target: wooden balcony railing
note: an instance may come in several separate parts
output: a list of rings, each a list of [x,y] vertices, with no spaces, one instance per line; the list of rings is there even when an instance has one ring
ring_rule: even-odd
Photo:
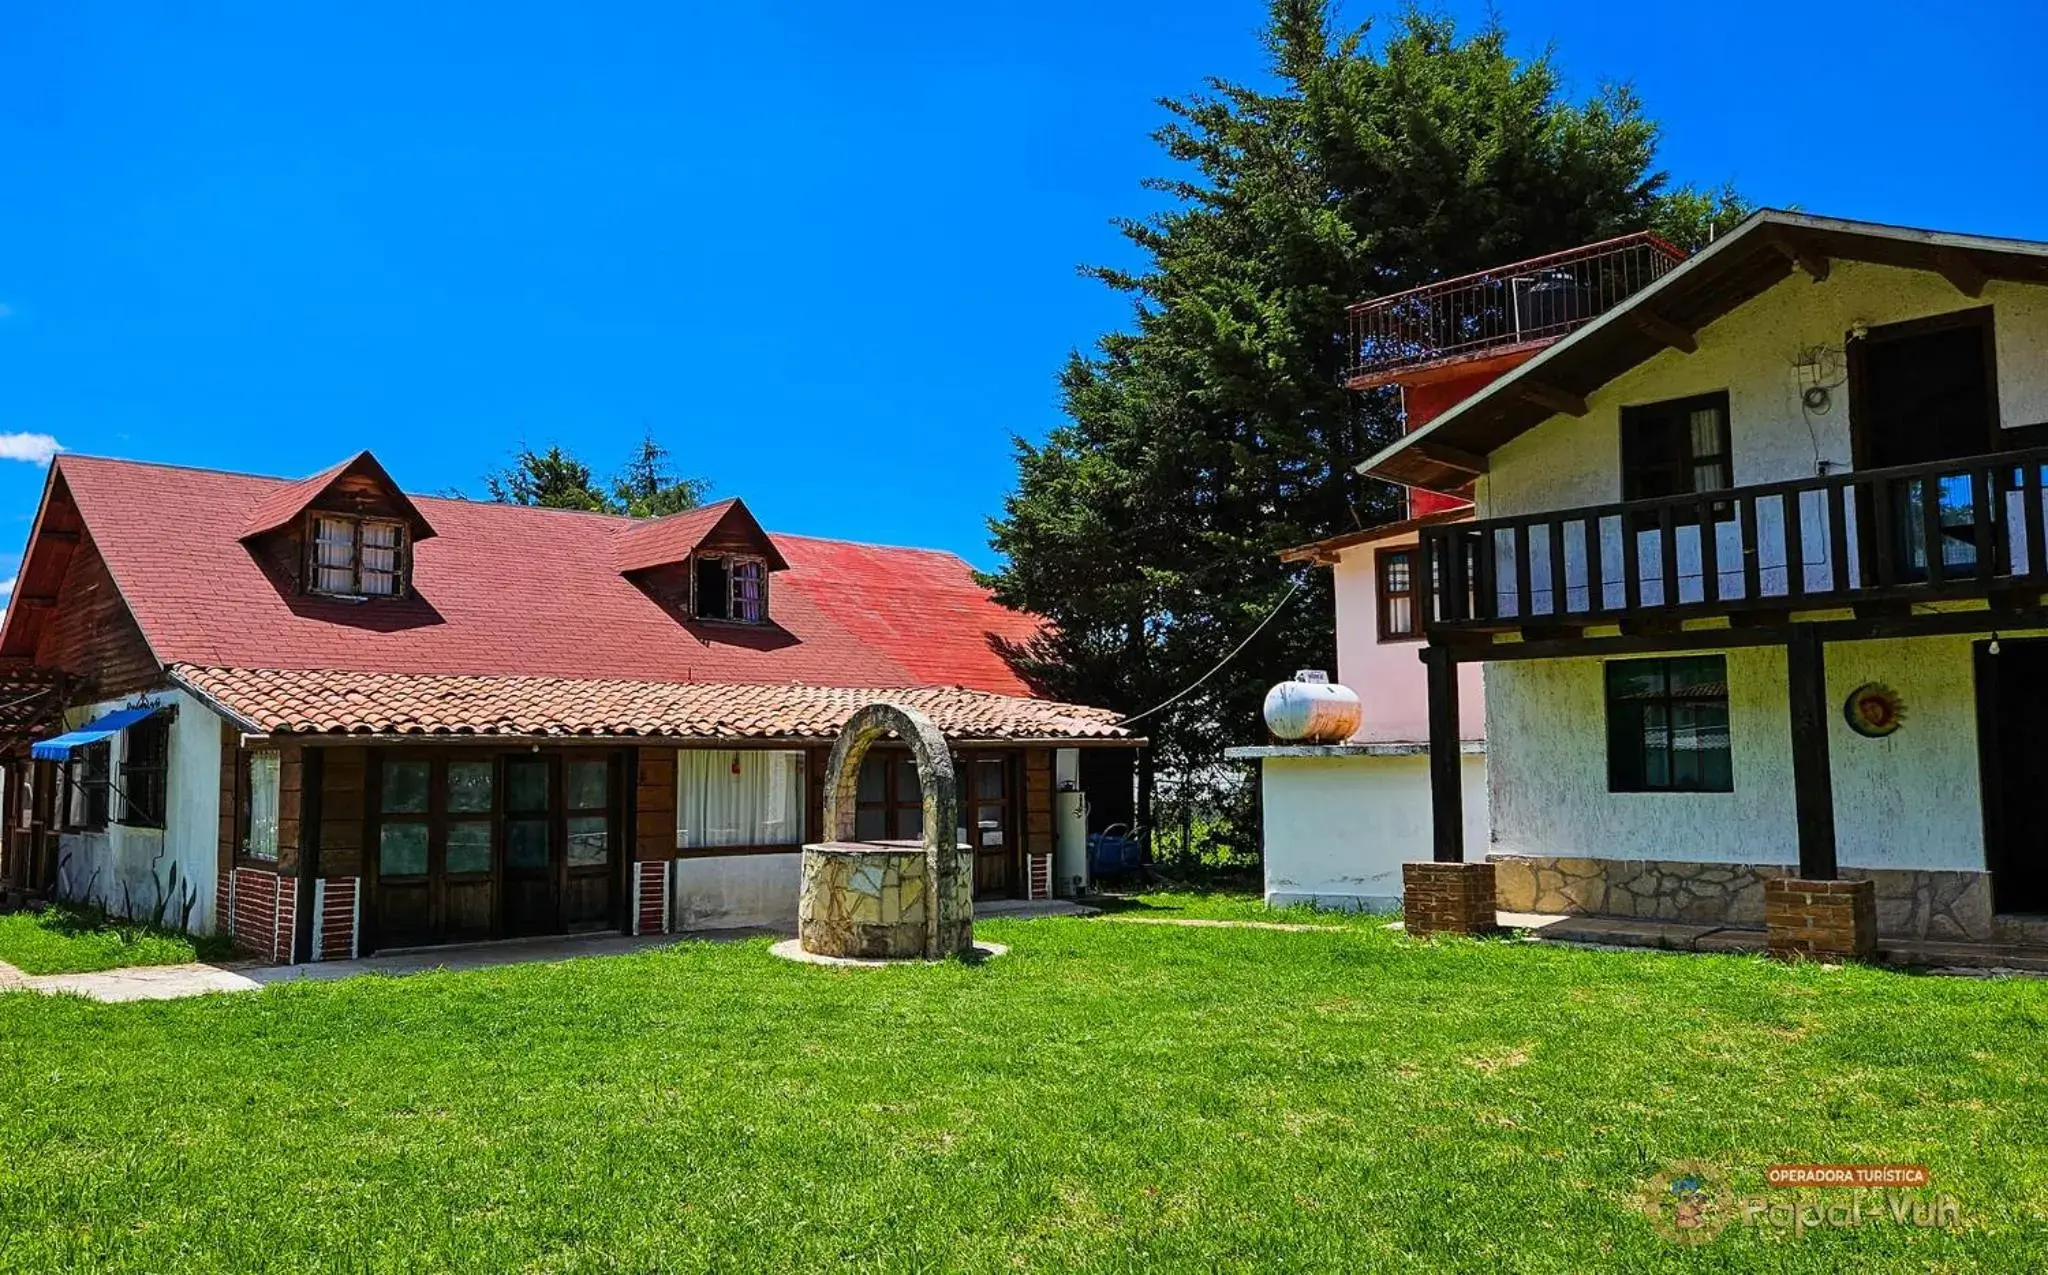
[[[1402,368],[1560,337],[1605,312],[1684,261],[1685,253],[1653,234],[1639,233],[1432,284],[1356,304],[1349,309],[1352,364],[1346,379],[1356,388],[1387,381]]]
[[[1647,618],[1674,619],[1845,606],[1873,602],[1982,598],[2004,590],[2048,590],[2048,541],[2044,541],[2044,447],[1920,465],[1847,472],[1806,479],[1428,528],[1423,531],[1423,616],[1430,633],[1566,628]]]

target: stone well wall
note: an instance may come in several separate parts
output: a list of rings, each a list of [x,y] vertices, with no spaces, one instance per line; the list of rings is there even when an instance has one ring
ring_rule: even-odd
[[[802,856],[798,927],[802,949],[821,955],[858,958],[911,958],[926,955],[928,892],[926,851],[920,843],[831,843],[805,846]],[[941,911],[940,951],[963,951],[972,944],[972,850],[962,849],[960,869],[951,875],[952,888],[960,897]]]
[[[1495,868],[1498,906],[1507,911],[1605,915],[1762,929],[1765,924],[1765,882],[1796,876],[1796,868],[1786,865],[1508,855],[1489,856]],[[1881,937],[1984,942],[1993,941],[1991,883],[1988,873],[1947,870],[1866,869],[1847,867],[1840,869],[1842,879],[1874,882],[1878,932]]]

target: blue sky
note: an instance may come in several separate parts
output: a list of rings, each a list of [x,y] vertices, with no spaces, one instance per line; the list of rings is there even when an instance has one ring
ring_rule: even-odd
[[[0,580],[12,574],[42,482],[48,447],[301,476],[368,445],[411,490],[472,489],[517,441],[562,442],[610,469],[649,428],[721,493],[742,495],[771,529],[945,547],[989,566],[984,522],[1012,483],[1011,436],[1039,437],[1058,420],[1054,376],[1066,352],[1126,318],[1126,303],[1076,275],[1076,263],[1129,261],[1109,219],[1152,206],[1138,179],[1159,172],[1156,96],[1194,90],[1204,75],[1258,76],[1260,5],[1222,0],[927,5],[436,2],[138,4],[119,0],[13,0],[0,25]],[[1663,165],[1690,181],[1735,180],[1752,199],[1838,215],[2048,239],[2048,163],[2034,90],[2048,23],[2038,5],[1725,3],[1695,12],[1501,0],[1496,6],[1521,52],[1551,46],[1576,93],[1628,79],[1666,126]]]

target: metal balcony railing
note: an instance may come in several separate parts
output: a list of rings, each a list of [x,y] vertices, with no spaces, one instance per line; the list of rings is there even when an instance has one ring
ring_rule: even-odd
[[[1402,369],[1556,339],[1610,309],[1684,261],[1685,253],[1651,233],[1638,233],[1428,285],[1353,305],[1349,310],[1351,365],[1347,378],[1355,389],[1392,381]]]
[[[1865,602],[1982,598],[2005,589],[2048,589],[2048,541],[2044,541],[2044,476],[2048,447],[1951,460],[1427,528],[1422,533],[1423,622],[1430,633],[1580,626],[1651,617],[1682,619],[1745,612],[1842,607]]]

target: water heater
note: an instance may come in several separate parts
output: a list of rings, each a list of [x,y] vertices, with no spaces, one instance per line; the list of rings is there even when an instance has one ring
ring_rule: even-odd
[[[1061,790],[1054,794],[1055,834],[1054,892],[1058,897],[1073,897],[1088,892],[1086,805],[1085,795],[1077,790]]]

